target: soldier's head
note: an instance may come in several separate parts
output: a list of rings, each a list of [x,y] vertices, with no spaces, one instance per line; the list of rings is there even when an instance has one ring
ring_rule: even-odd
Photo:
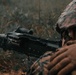
[[[61,34],[62,42],[62,46],[66,44],[69,40],[70,41],[76,40],[76,0],[73,0],[66,8],[59,18],[56,24],[56,30]]]

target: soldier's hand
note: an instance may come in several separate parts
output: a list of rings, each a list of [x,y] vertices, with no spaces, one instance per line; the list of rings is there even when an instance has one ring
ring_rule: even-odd
[[[59,51],[52,55],[50,59],[50,61],[46,67],[46,69],[47,67],[49,71],[49,75],[67,75],[73,71],[74,69],[75,71],[76,65],[76,44],[71,44],[73,45],[65,46],[59,49]]]

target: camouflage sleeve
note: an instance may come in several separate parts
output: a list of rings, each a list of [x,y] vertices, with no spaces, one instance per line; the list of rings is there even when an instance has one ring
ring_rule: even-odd
[[[34,62],[34,63],[31,67],[27,74],[28,75],[48,75],[48,71],[46,67],[47,64],[50,63],[50,58],[53,53],[54,52],[48,51],[50,52],[47,52],[43,55],[37,60]]]

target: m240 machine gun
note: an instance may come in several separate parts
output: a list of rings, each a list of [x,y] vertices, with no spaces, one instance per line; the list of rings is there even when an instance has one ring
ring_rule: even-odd
[[[6,34],[0,34],[0,47],[4,49],[4,50],[8,50],[6,49],[10,50],[19,51],[17,52],[23,53],[29,56],[39,57],[40,56],[46,52],[47,51],[51,51],[55,52],[58,47],[59,49],[60,44],[59,46],[60,42],[61,41],[51,41],[44,39],[34,36],[33,37],[33,32],[34,31],[23,28],[18,28],[18,29],[12,32],[10,32]]]

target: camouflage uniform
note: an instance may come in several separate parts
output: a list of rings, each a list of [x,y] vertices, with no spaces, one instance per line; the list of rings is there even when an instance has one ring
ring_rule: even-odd
[[[48,75],[46,74],[45,73],[44,69],[44,65],[46,65],[49,61],[50,63],[50,58],[53,53],[54,52],[49,51],[49,52],[44,53],[44,55],[40,56],[40,58],[36,60],[32,66],[31,67],[27,74],[28,75]],[[33,74],[34,73],[32,73],[34,69],[35,71],[36,66],[39,66],[40,67],[38,72],[37,72]]]
[[[73,0],[66,8],[59,18],[56,24],[56,28],[57,32],[61,33],[60,34],[67,29],[71,27],[75,27],[76,25],[76,0]],[[47,75],[49,74],[44,74],[45,72],[44,71],[44,67],[43,69],[44,65],[48,65],[47,64],[50,60],[50,58],[53,53],[51,52],[48,53],[47,52],[45,56],[45,54],[35,62],[30,71],[30,74],[27,75]],[[35,68],[36,65],[34,64],[38,64],[38,67],[39,65],[41,69],[39,71],[34,74],[32,74],[32,71],[35,70],[36,66]],[[50,57],[49,58],[48,61],[46,57]],[[42,59],[43,61],[41,61]],[[43,59],[44,59],[45,60],[43,60]]]

